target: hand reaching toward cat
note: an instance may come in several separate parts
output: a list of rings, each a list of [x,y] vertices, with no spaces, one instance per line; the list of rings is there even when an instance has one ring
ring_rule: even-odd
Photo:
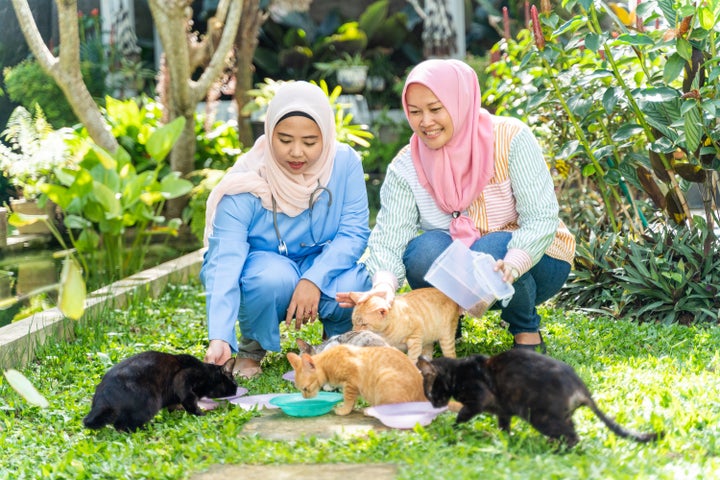
[[[336,300],[342,308],[351,308],[360,303],[362,303],[372,296],[378,296],[385,299],[391,306],[395,297],[395,291],[391,285],[387,283],[379,283],[370,290],[365,292],[338,292],[336,295]]]
[[[231,350],[229,344],[222,340],[214,339],[210,341],[206,354],[204,358],[204,362],[218,365],[222,365],[231,358]]]
[[[296,286],[291,299],[286,315],[285,322],[289,328],[292,324],[292,319],[295,318],[295,329],[299,330],[304,323],[312,322],[317,319],[320,296],[320,291],[318,287],[310,281],[306,279],[301,279]]]

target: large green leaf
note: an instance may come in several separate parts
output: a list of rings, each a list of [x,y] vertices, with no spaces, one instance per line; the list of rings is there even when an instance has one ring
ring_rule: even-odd
[[[360,16],[358,22],[359,28],[365,32],[368,39],[372,39],[378,29],[386,19],[388,11],[388,0],[378,0],[367,7],[365,11]]]
[[[182,133],[186,120],[184,117],[178,117],[169,123],[159,128],[152,133],[146,144],[146,150],[151,157],[157,161],[164,160]]]
[[[686,62],[677,52],[670,56],[665,64],[663,71],[663,81],[668,84],[677,79],[682,72]]]
[[[684,118],[684,126],[687,151],[694,152],[699,146],[701,141],[702,131],[702,120],[699,109],[695,106],[686,112]]]
[[[94,187],[94,196],[102,206],[105,212],[107,218],[112,218],[120,216],[122,212],[121,204],[119,200],[116,196],[116,192],[110,189],[105,185],[99,182],[95,182]]]
[[[85,309],[86,287],[81,268],[75,259],[71,257],[67,257],[64,261],[61,276],[58,303],[58,307],[63,314],[70,319],[77,320],[81,318]]]
[[[172,172],[174,173],[165,176],[162,180],[160,186],[161,191],[166,199],[175,198],[187,194],[192,190],[193,186],[192,182],[179,178],[177,172]]]
[[[38,391],[24,375],[18,371],[13,369],[4,371],[4,375],[11,387],[29,403],[44,408],[49,407],[49,403],[45,397],[41,394]]]

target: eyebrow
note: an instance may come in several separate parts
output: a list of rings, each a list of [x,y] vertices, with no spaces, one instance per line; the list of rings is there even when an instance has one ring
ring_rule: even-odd
[[[315,139],[320,138],[320,135],[316,135],[312,134],[312,135],[301,136],[300,138],[305,140],[310,139]],[[278,136],[288,138],[295,138],[295,136],[290,134],[284,133],[278,130],[277,134]]]
[[[425,107],[433,107],[437,105],[441,106],[443,105],[441,101],[439,100],[438,100],[425,105],[427,106]],[[408,108],[420,108],[422,107],[418,106],[409,103],[407,104]]]

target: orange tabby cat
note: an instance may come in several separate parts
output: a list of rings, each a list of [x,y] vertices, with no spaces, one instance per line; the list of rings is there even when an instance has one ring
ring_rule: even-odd
[[[396,296],[391,308],[385,299],[377,296],[372,296],[362,303],[358,303],[360,293],[352,292],[350,296],[356,304],[352,314],[353,330],[370,330],[380,335],[392,346],[405,350],[414,365],[421,354],[432,359],[434,342],[439,341],[444,357],[456,358],[455,336],[461,308],[456,303],[436,288],[421,288]]]
[[[424,395],[422,374],[406,355],[390,346],[358,347],[351,345],[341,344],[329,348],[312,356],[306,353],[299,355],[292,352],[287,353],[287,357],[295,372],[295,385],[302,393],[303,397],[310,398],[316,396],[321,387],[326,383],[338,387],[342,387],[344,400],[336,409],[336,415],[346,415],[351,413],[359,396],[372,405],[407,402],[428,401]]]

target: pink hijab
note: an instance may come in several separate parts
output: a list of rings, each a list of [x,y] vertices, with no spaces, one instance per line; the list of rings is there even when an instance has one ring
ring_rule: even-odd
[[[259,197],[264,208],[271,210],[273,197],[277,205],[277,211],[293,217],[298,215],[308,208],[310,196],[318,185],[326,186],[333,168],[336,146],[335,115],[326,95],[318,86],[302,81],[289,81],[280,86],[268,106],[265,123],[265,133],[257,139],[253,147],[239,158],[209,195],[206,206],[206,218],[204,243],[207,247],[217,206],[224,195],[230,195],[247,192]],[[274,127],[282,117],[291,112],[303,112],[311,116],[320,128],[323,142],[322,151],[319,160],[303,174],[293,174],[280,167],[274,157],[271,140]]]
[[[474,70],[462,61],[451,59],[431,59],[418,64],[408,75],[402,95],[402,101],[405,112],[409,119],[406,97],[407,87],[414,83],[423,85],[430,89],[447,110],[452,120],[454,132],[452,138],[440,149],[429,149],[414,133],[410,140],[412,159],[421,184],[432,196],[440,208],[454,217],[450,225],[450,233],[453,239],[459,239],[469,247],[480,235],[472,219],[465,213],[470,204],[479,197],[485,187],[494,174],[494,129],[490,113],[481,107],[481,95],[478,79]]]

